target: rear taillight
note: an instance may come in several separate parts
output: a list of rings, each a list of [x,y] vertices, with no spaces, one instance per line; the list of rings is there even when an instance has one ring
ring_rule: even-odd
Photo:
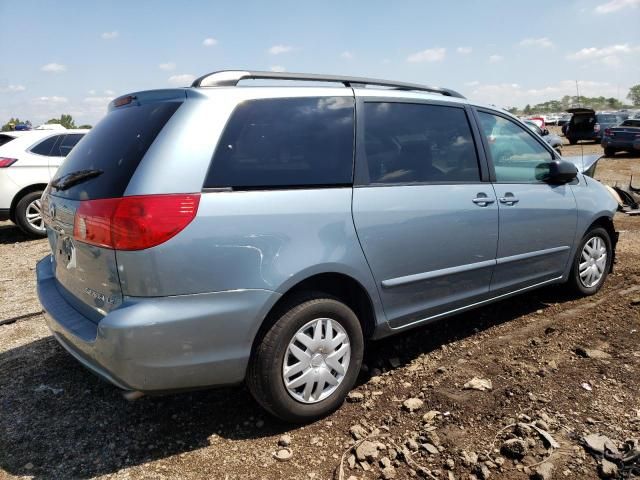
[[[599,132],[601,128],[600,124],[599,123],[595,123],[593,129],[594,132]]]
[[[611,136],[612,134],[611,130],[608,128],[607,127],[604,131],[604,134],[608,136]]]
[[[156,246],[167,241],[186,227],[196,215],[201,194],[172,194],[170,195],[153,195],[124,197],[120,198],[82,201],[77,209],[74,222],[74,238],[78,241],[98,246],[120,250],[140,250]]]
[[[10,166],[16,162],[18,160],[13,158],[0,157],[0,168],[6,168]]]

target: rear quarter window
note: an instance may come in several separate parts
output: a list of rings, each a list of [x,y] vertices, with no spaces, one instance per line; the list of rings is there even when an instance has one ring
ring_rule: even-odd
[[[31,148],[31,153],[32,153],[44,156],[50,156],[53,148],[59,140],[61,136],[59,135],[54,135],[41,141]]]
[[[2,146],[6,144],[15,138],[15,137],[8,135],[0,134],[0,146]]]
[[[264,99],[243,102],[234,111],[220,139],[204,184],[204,188],[225,188],[244,189],[347,185],[352,183],[354,130],[354,100],[350,97],[314,97],[308,98]]]
[[[77,200],[81,200],[119,197],[123,195],[132,176],[148,149],[167,122],[179,107],[182,102],[158,102],[147,104],[121,107],[109,112],[73,149],[57,172],[56,179],[80,170],[102,170],[101,175],[78,184],[66,190],[52,190],[54,195]],[[60,142],[61,152],[78,139],[73,139],[66,143]]]

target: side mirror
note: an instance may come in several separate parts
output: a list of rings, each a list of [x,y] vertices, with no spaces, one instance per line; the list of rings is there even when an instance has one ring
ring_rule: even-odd
[[[577,177],[578,171],[577,167],[571,162],[563,160],[555,160],[548,163],[538,165],[538,173],[537,177],[549,184],[558,185],[566,184],[573,181]]]
[[[545,129],[542,130],[542,136],[550,135],[549,134],[549,130],[545,128]]]

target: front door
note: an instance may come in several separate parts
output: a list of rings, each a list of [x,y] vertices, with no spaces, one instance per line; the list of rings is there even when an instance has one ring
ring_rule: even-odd
[[[576,233],[577,212],[576,203],[570,185],[551,185],[542,181],[548,171],[548,165],[554,158],[551,151],[525,127],[521,126],[507,117],[487,111],[478,111],[480,128],[495,172],[494,189],[498,202],[500,225],[497,260],[491,286],[492,293],[497,294],[538,284],[561,277],[567,265]]]
[[[498,206],[491,184],[481,181],[480,162],[465,109],[458,105],[407,103],[388,101],[365,101],[359,112],[358,172],[353,195],[353,216],[358,236],[378,287],[387,317],[392,327],[399,327],[429,319],[487,296],[495,262],[498,228]]]

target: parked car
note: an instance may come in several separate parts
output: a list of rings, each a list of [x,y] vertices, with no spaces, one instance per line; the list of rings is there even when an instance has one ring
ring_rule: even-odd
[[[11,131],[0,133],[0,220],[11,220],[27,235],[41,237],[46,235],[41,209],[41,196],[47,184],[65,157],[88,130],[65,130],[45,130]]]
[[[545,115],[544,118],[546,126],[553,125],[557,125],[560,118],[560,115],[555,114]]]
[[[137,92],[114,99],[107,114],[72,151],[42,196],[51,253],[37,264],[38,294],[54,337],[83,365],[122,389],[139,395],[245,382],[258,402],[271,413],[290,422],[307,422],[338,408],[358,377],[366,339],[377,339],[545,285],[564,283],[583,296],[600,290],[613,263],[616,239],[612,218],[618,205],[599,182],[584,177],[523,123],[501,109],[472,102],[452,90],[366,78],[266,72],[224,71],[201,76],[190,88]],[[273,86],[281,80],[329,82],[337,87]],[[267,80],[266,86],[237,88],[240,81]]]
[[[524,120],[524,123],[534,132],[539,135],[553,148],[561,154],[562,144],[563,144],[562,139],[558,136],[550,133],[548,129],[542,129],[534,122],[530,120]]]
[[[593,110],[588,108],[574,108],[566,110],[573,115],[572,116],[564,132],[571,146],[582,140],[588,140],[600,143],[602,139],[602,135],[605,129],[617,125],[622,122],[622,118],[615,114],[607,113],[597,113]]]
[[[613,156],[616,152],[623,151],[640,153],[640,119],[629,119],[622,122],[619,126],[606,128],[602,138],[602,145],[606,156]]]
[[[535,123],[539,128],[544,129],[546,128],[545,118],[543,117],[538,116],[534,117],[530,117],[527,119]]]
[[[563,127],[569,122],[571,118],[571,114],[564,114],[560,116],[557,122],[557,125],[561,127]],[[564,128],[562,132],[564,135]]]

